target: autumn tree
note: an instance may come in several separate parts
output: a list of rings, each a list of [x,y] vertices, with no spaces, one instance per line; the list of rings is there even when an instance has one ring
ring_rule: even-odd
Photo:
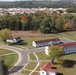
[[[12,36],[10,29],[2,29],[0,32],[0,36],[3,42],[5,42],[5,45],[8,38],[9,40]]]
[[[21,20],[20,20],[22,23],[26,20],[27,16],[23,15],[21,18]]]
[[[63,47],[55,46],[50,46],[48,50],[49,51],[48,56],[51,60],[54,65],[54,60],[57,59],[61,59],[61,57],[63,53]]]

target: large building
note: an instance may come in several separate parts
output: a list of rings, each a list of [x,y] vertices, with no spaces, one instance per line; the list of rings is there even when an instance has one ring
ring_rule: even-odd
[[[76,51],[76,42],[70,42],[72,43],[60,44],[55,46],[60,46],[58,47],[62,46],[63,48],[64,54],[66,54],[75,53]],[[46,47],[45,48],[45,52],[48,56],[49,50],[48,52],[49,46],[48,46]]]
[[[52,39],[44,40],[34,41],[33,40],[32,44],[34,47],[47,46],[51,45],[58,44],[60,43],[60,39],[56,38]]]
[[[57,73],[56,68],[52,68],[50,63],[47,63],[43,65],[40,69],[40,75],[56,75]]]

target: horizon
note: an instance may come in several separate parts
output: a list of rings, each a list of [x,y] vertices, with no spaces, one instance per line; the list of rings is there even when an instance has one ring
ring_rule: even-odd
[[[9,2],[20,1],[48,1],[46,0],[0,0],[0,2]],[[60,0],[47,0],[50,1],[62,1]]]

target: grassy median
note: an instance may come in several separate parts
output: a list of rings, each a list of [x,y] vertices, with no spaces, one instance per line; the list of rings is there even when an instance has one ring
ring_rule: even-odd
[[[18,58],[18,54],[12,51],[4,49],[0,49],[0,55],[5,54],[9,54],[7,55],[0,56],[0,59],[3,59],[4,60],[6,65],[7,65],[8,68],[10,68],[16,64],[14,63],[17,63],[19,56]],[[11,55],[11,53],[12,53],[12,54]]]

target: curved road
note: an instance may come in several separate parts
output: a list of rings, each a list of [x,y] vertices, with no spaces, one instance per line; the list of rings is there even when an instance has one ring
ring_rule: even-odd
[[[29,50],[22,50],[22,49],[10,46],[5,46],[1,45],[0,48],[7,49],[14,51],[19,54],[19,59],[17,63],[16,62],[16,66],[15,64],[14,67],[9,70],[9,75],[21,75],[23,74],[19,73],[19,69],[20,71],[25,65],[26,64],[29,62],[28,59],[28,54],[32,52],[33,54],[33,52],[37,52],[44,51],[44,48],[35,49]],[[65,43],[72,42],[74,41],[64,38],[61,38],[60,40]],[[10,61],[9,60],[9,62],[10,62]]]
[[[22,49],[10,46],[0,46],[0,48],[7,49],[14,51],[19,54],[19,59],[17,63],[15,64],[17,65],[13,65],[15,66],[9,70],[9,75],[21,75],[23,74],[19,73],[19,69],[20,71],[25,65],[26,64],[29,62],[28,59],[28,54],[32,52],[37,52],[44,51],[44,48],[35,49],[29,50],[22,50]],[[9,60],[9,62],[10,62],[10,61]]]

